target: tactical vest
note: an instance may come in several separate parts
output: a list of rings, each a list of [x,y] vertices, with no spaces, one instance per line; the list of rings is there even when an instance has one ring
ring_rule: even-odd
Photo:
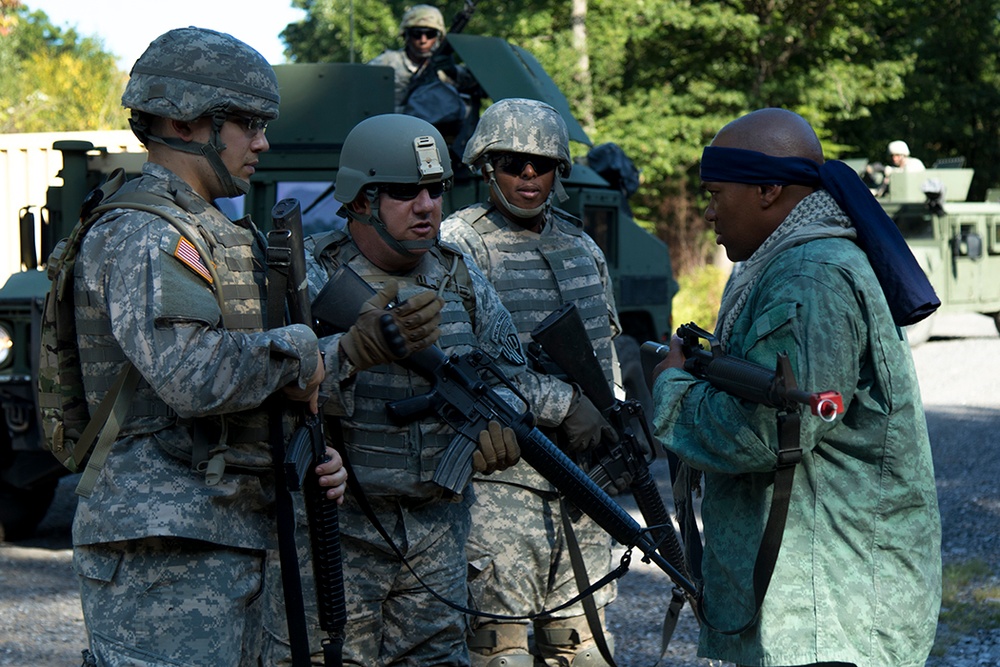
[[[373,366],[355,377],[353,414],[341,420],[345,446],[355,474],[367,493],[374,496],[390,496],[416,500],[440,496],[440,487],[429,483],[444,451],[455,437],[455,432],[436,417],[398,426],[389,423],[386,414],[386,403],[427,393],[432,387],[425,379],[397,364]],[[399,299],[404,300],[418,291],[429,289],[436,291],[446,301],[441,313],[441,336],[437,344],[447,353],[463,354],[470,351],[477,343],[473,328],[475,301],[472,283],[460,252],[446,245],[435,246],[423,256],[415,269],[405,275],[388,275],[368,261],[346,233],[338,231],[316,240],[316,257],[330,276],[341,265],[346,263],[374,288],[379,290],[390,277],[399,283]]]
[[[162,437],[155,440],[172,456],[191,462],[194,470],[205,473],[207,484],[217,483],[224,472],[262,474],[271,469],[266,410],[259,408],[221,416],[180,419],[172,409],[160,399],[145,380],[140,379],[130,411],[121,429],[121,435],[153,434],[176,425],[186,428],[191,438]],[[202,275],[204,288],[221,290],[222,320],[210,324],[235,332],[257,333],[265,329],[265,275],[262,244],[248,218],[231,224],[212,208],[199,215],[218,215],[223,223],[209,227],[199,224],[198,217],[178,206],[171,213],[187,225],[186,236],[200,243],[199,253],[203,262],[218,268],[210,285]],[[112,335],[109,321],[100,296],[84,289],[84,281],[78,278],[75,292],[78,336],[85,389],[91,406],[96,405],[108,390],[125,358],[123,351]],[[162,225],[161,250],[168,254],[180,240],[180,233],[163,220],[151,217],[149,225]],[[124,210],[108,214],[102,224],[116,217],[135,213]],[[164,262],[180,262],[171,256],[162,258]],[[178,264],[177,271],[195,270]]]
[[[483,239],[490,257],[490,265],[483,268],[511,314],[523,344],[530,342],[530,334],[545,317],[566,303],[575,302],[609,384],[614,385],[612,363],[612,333],[606,296],[599,267],[580,237],[585,233],[581,229],[555,212],[551,213],[547,225],[541,234],[532,234],[511,228],[510,224],[496,209],[479,206],[465,209],[458,213]]]

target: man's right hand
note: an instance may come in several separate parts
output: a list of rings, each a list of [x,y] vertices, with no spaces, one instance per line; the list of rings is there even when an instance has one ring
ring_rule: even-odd
[[[420,292],[395,308],[385,309],[395,299],[398,292],[398,284],[390,279],[382,289],[365,302],[356,322],[340,340],[340,346],[354,365],[360,370],[399,360],[436,342],[440,336],[440,312],[444,304],[443,300],[431,291]],[[381,319],[388,315],[400,334],[389,341],[385,335],[386,325]]]

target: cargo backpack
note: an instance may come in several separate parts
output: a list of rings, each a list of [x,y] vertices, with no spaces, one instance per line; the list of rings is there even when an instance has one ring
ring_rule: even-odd
[[[117,168],[99,188],[91,192],[82,206],[81,217],[68,237],[59,241],[47,261],[47,274],[51,282],[44,303],[41,317],[38,380],[38,399],[45,446],[71,473],[85,470],[77,489],[79,495],[88,496],[126,417],[141,375],[132,363],[127,361],[95,411],[91,415],[85,396],[75,320],[74,273],[77,258],[84,236],[104,213],[117,209],[137,209],[160,216],[174,226],[200,250],[201,246],[179,218],[157,206],[178,207],[173,201],[150,193],[136,192],[118,192],[126,180],[123,170]]]

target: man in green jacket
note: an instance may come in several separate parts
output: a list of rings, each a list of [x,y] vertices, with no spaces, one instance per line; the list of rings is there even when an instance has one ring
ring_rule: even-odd
[[[704,587],[699,655],[751,666],[855,665],[859,667],[924,665],[934,639],[941,594],[940,526],[931,453],[916,375],[901,324],[911,323],[935,308],[933,292],[915,315],[900,303],[919,289],[897,293],[889,277],[904,272],[912,258],[903,253],[883,262],[878,255],[887,245],[870,241],[874,228],[894,241],[892,222],[860,211],[872,197],[858,181],[829,179],[842,163],[825,163],[819,139],[804,118],[785,110],[763,108],[725,125],[702,156],[702,182],[710,198],[706,213],[730,259],[744,263],[723,295],[716,333],[727,353],[772,368],[778,353],[787,352],[799,387],[812,391],[835,390],[841,393],[846,411],[831,423],[804,413],[798,431],[802,460],[795,466],[786,524],[769,586],[755,619],[754,565],[771,507],[779,451],[775,409],[729,396],[683,370],[682,342],[675,336],[668,357],[657,367],[654,388],[656,436],[693,471],[689,478],[704,474],[703,514],[705,547],[701,563]]]

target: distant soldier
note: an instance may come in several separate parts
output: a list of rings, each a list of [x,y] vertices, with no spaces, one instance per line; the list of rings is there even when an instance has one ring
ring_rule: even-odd
[[[331,336],[337,347],[326,349],[328,399],[324,412],[340,419],[347,457],[372,509],[416,573],[412,573],[366,518],[360,498],[349,491],[340,512],[347,614],[344,664],[362,666],[418,665],[463,667],[469,664],[465,615],[436,598],[423,584],[455,605],[467,604],[465,544],[469,529],[472,493],[454,494],[431,480],[456,432],[435,415],[404,426],[388,421],[386,403],[427,393],[431,388],[426,379],[396,363],[400,358],[387,344],[380,321],[386,312],[393,313],[411,353],[435,343],[447,354],[461,354],[479,348],[515,381],[524,369],[524,357],[509,314],[486,279],[456,248],[439,243],[442,197],[454,174],[442,136],[430,123],[407,115],[385,114],[359,122],[344,141],[334,196],[344,204],[349,220],[347,228],[307,239],[310,291],[315,297],[339,267],[348,266],[378,291],[346,333]],[[481,434],[475,469],[485,474],[513,465],[520,453],[512,430],[493,422]],[[276,647],[274,656],[265,655],[265,664],[282,664],[284,649]],[[284,639],[282,628],[270,628],[276,638]],[[313,652],[320,653],[316,635]]]
[[[261,593],[266,553],[275,547],[274,489],[265,400],[277,393],[316,406],[318,387],[324,376],[317,338],[306,325],[267,327],[262,303],[264,250],[249,217],[233,223],[212,204],[214,199],[245,194],[258,156],[269,148],[264,129],[278,114],[278,85],[273,70],[259,53],[229,35],[199,28],[170,30],[153,41],[135,64],[121,102],[131,111],[130,125],[149,152],[140,177],[124,185],[110,201],[121,204],[99,219],[84,237],[75,271],[75,314],[86,396],[92,413],[126,366],[133,365],[140,375],[129,413],[88,496],[80,498],[73,527],[75,569],[80,578],[82,607],[93,659],[99,665],[219,665],[247,667],[258,665],[262,629]],[[331,461],[318,469],[331,499],[342,494],[345,477],[339,456],[330,448]],[[148,210],[135,210],[129,203],[142,203]]]
[[[553,206],[550,195],[562,193],[560,179],[571,172],[568,130],[555,108],[536,100],[504,99],[487,108],[465,150],[463,162],[480,170],[489,188],[490,200],[458,211],[443,222],[442,237],[470,255],[497,290],[514,319],[522,344],[530,341],[530,332],[549,314],[569,302],[577,304],[609,384],[621,385],[613,340],[620,330],[607,263],[599,247],[583,230],[580,221]],[[549,483],[525,463],[490,477],[474,479],[477,501],[472,510],[473,526],[467,548],[474,605],[487,613],[514,615],[537,613],[568,601],[578,593],[569,551],[577,541],[590,575],[595,581],[611,569],[611,539],[587,516],[570,519],[571,531],[564,531],[563,517],[571,510]],[[614,433],[597,409],[577,387],[552,376],[538,376],[545,389],[542,395],[530,395],[538,422],[572,455],[587,451]],[[579,601],[534,624],[534,642],[546,665],[607,665],[596,647],[595,632],[604,635],[604,607],[616,596],[613,584],[593,594],[597,628],[591,626]],[[470,645],[474,666],[531,666],[527,623],[477,619]]]
[[[443,16],[438,8],[425,4],[417,4],[405,12],[401,20],[399,34],[404,40],[404,49],[388,50],[371,60],[368,64],[392,67],[395,72],[395,104],[397,113],[403,113],[408,89],[412,78],[422,66],[433,66],[429,61],[439,48],[446,32]],[[456,66],[450,57],[444,59],[438,68],[438,79],[463,90],[470,81],[471,77],[465,68]]]

